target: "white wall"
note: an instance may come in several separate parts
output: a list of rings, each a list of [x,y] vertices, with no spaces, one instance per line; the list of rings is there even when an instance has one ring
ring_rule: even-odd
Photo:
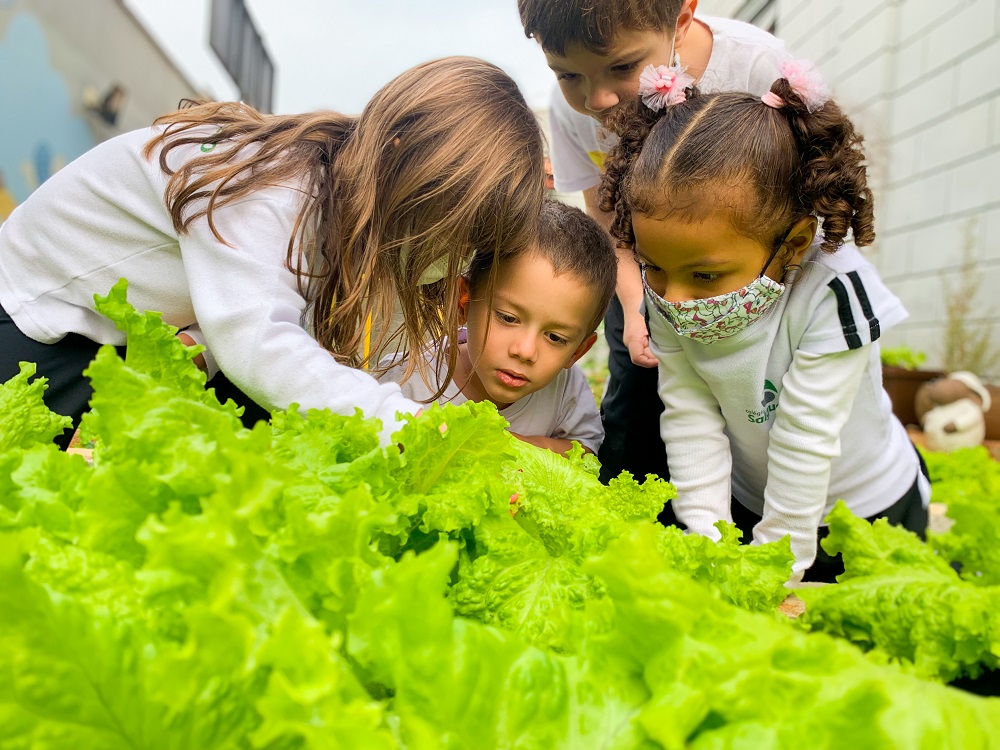
[[[733,17],[744,4],[745,0],[700,0],[696,9],[696,16],[704,15],[710,16]]]
[[[1000,222],[1000,2],[992,0],[778,0],[778,33],[799,55],[815,60],[834,86],[835,95],[866,136],[870,176],[876,192],[877,242],[870,254],[892,290],[904,301],[911,318],[885,336],[885,346],[904,344],[927,353],[929,365],[940,366],[943,356],[946,307],[960,295],[968,295],[968,288],[958,291],[966,237],[971,235],[976,279],[980,285],[966,321],[972,330],[985,331],[992,324],[991,343],[1000,352]],[[989,373],[1000,376],[1000,362]]]

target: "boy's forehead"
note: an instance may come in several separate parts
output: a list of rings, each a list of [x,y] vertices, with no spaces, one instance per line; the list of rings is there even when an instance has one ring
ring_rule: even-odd
[[[569,41],[560,53],[545,47],[543,40],[543,50],[550,65],[556,64],[560,61],[572,62],[578,59],[591,59],[600,58],[612,60],[637,54],[647,54],[655,48],[669,42],[672,35],[672,29],[620,29],[600,45],[588,44],[583,40]]]
[[[598,303],[596,289],[581,275],[571,270],[557,272],[552,262],[543,251],[535,247],[501,263],[497,294],[526,307],[541,306],[558,309],[566,316],[581,319],[565,321],[582,327],[589,323],[595,313],[594,309]]]

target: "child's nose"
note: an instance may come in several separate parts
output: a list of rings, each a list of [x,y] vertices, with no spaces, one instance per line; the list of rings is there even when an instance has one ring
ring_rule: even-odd
[[[674,303],[689,301],[701,298],[697,292],[681,284],[675,283],[669,283],[664,286],[663,292],[661,295],[664,300]]]
[[[601,112],[618,105],[619,99],[615,92],[609,88],[601,86],[594,86],[590,90],[586,98],[585,106],[589,111],[596,112]]]
[[[510,352],[511,356],[526,362],[533,362],[536,356],[537,348],[534,335],[525,334],[514,338],[511,342]]]

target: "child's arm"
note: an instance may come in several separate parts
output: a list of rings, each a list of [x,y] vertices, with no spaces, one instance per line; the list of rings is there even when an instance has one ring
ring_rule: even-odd
[[[671,480],[678,492],[677,498],[671,502],[678,518],[692,531],[716,540],[720,539],[720,532],[713,525],[720,520],[731,521],[731,488],[732,456],[728,438],[725,433],[725,421],[718,403],[708,386],[692,367],[682,349],[664,349],[651,338],[650,347],[659,362],[658,392],[664,404],[664,411],[661,417],[661,436],[666,446]],[[650,325],[655,334],[658,327],[667,325],[653,317]]]
[[[386,445],[401,423],[399,413],[415,413],[421,406],[403,396],[395,383],[378,384],[368,373],[341,364],[306,331],[306,301],[300,293],[295,275],[286,266],[287,246],[304,193],[274,185],[214,211],[214,225],[229,244],[218,241],[204,217],[196,219],[179,241],[195,316],[221,369],[238,388],[263,407],[272,410],[298,403],[303,411],[323,407],[340,414],[353,414],[356,408],[383,421],[381,439]]]
[[[518,439],[537,447],[543,448],[562,455],[567,455],[572,447],[574,441],[563,438],[556,438],[541,436],[527,436],[511,431],[511,434]],[[581,443],[581,446],[586,453],[594,454],[594,451],[587,446]]]
[[[643,300],[643,291],[640,270],[631,250],[617,249],[616,250],[618,260],[616,288],[615,292],[621,304],[623,313],[623,332],[622,339],[629,352],[630,358],[635,365],[649,368],[656,367],[657,361],[649,346],[648,332],[644,317],[640,310]],[[608,230],[613,218],[612,214],[601,211],[598,205],[598,186],[584,191],[586,212]]]
[[[604,438],[604,430],[595,398],[585,375],[578,365],[574,365],[559,373],[556,379],[536,395],[548,399],[547,404],[535,402],[549,426],[545,435],[524,435],[512,430],[514,436],[528,443],[565,455],[571,448],[574,441],[578,442],[587,453],[596,454]]]
[[[763,519],[754,529],[754,543],[776,541],[790,534],[794,556],[793,580],[798,580],[815,559],[818,529],[828,497],[831,462],[840,452],[840,435],[848,419],[871,353],[869,345],[855,349],[828,354],[814,354],[799,350],[794,353],[791,367],[783,379],[779,405],[769,439],[767,484],[765,489]]]
[[[187,346],[201,345],[206,348],[192,360],[196,366],[207,374],[207,379],[211,380],[218,371],[218,366],[213,355],[206,345],[204,335],[199,326],[195,324],[184,329],[178,333],[178,338]]]

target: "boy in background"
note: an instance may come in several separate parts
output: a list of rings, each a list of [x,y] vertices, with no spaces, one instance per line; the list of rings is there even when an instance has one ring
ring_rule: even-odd
[[[502,261],[492,294],[489,289],[492,258],[488,253],[476,253],[460,285],[459,312],[468,334],[459,343],[458,361],[452,383],[437,400],[441,403],[459,404],[466,401],[491,401],[509,422],[511,432],[524,441],[565,455],[577,440],[585,450],[596,454],[604,437],[600,416],[587,380],[576,363],[596,342],[596,330],[614,293],[617,262],[611,239],[605,230],[580,210],[549,200],[543,205],[537,240],[531,248]],[[424,402],[433,399],[438,383],[426,383],[416,376],[404,381],[406,362],[398,363],[380,378],[399,383],[406,398]],[[443,370],[441,363],[431,362],[430,372]]]
[[[730,19],[695,16],[696,0],[517,0],[525,34],[539,42],[558,81],[550,106],[551,143],[550,150],[557,191],[583,191],[588,214],[608,228],[611,217],[598,209],[598,189],[602,176],[603,159],[614,142],[601,128],[603,119],[619,104],[637,97],[639,76],[647,65],[670,65],[680,62],[702,92],[740,91],[762,96],[780,75],[780,65],[792,56],[782,41],[754,26]],[[648,347],[648,330],[640,309],[642,289],[638,267],[630,253],[620,253],[617,289],[605,319],[605,333],[609,346],[609,377],[601,412],[606,437],[599,455],[602,464],[601,479],[607,481],[626,469],[639,479],[651,473],[669,479],[666,451],[660,438],[660,416],[664,408],[657,393],[656,361]],[[661,521],[672,521],[669,505]]]

